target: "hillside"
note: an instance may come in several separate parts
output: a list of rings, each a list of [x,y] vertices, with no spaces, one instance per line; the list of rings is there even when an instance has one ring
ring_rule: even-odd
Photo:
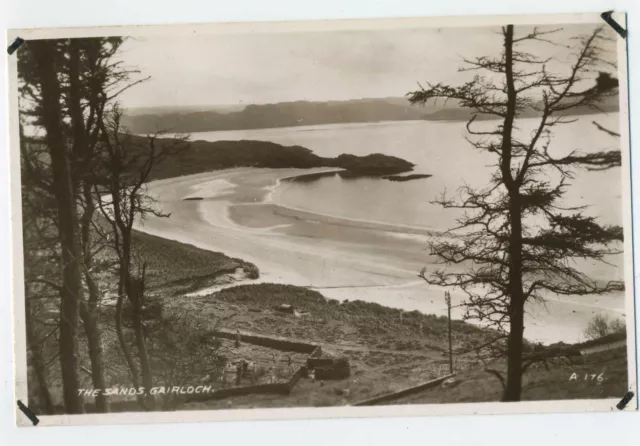
[[[284,407],[335,406],[348,404],[380,394],[396,391],[442,375],[446,369],[447,321],[445,317],[423,314],[416,311],[409,312],[361,301],[338,301],[326,298],[316,291],[296,286],[264,283],[241,285],[202,295],[182,299],[177,297],[162,300],[164,313],[185,312],[196,315],[202,325],[218,321],[217,328],[285,339],[320,344],[324,353],[333,357],[348,357],[352,378],[346,379],[320,381],[302,380],[290,395],[252,395],[224,400],[188,403],[180,409],[212,409],[228,407]],[[454,347],[464,349],[479,341],[494,338],[495,332],[460,321],[453,321]],[[297,314],[288,314],[273,310],[283,304],[293,305]],[[475,357],[459,358],[466,367],[475,368]],[[286,354],[276,353],[282,362]]]
[[[183,292],[206,287],[211,285],[229,280],[232,275],[241,278],[255,279],[259,277],[259,270],[255,265],[240,259],[229,257],[222,253],[205,250],[189,245],[155,236],[134,230],[134,247],[136,254],[147,263],[147,287],[151,290],[161,290],[166,293]]]
[[[431,103],[421,106],[410,104],[406,98],[374,98],[343,101],[313,102],[306,101],[286,102],[232,107],[212,106],[207,109],[201,107],[194,110],[188,107],[134,109],[126,112],[121,123],[132,133],[139,134],[153,132],[159,129],[179,133],[231,130],[240,130],[332,124],[414,120],[447,121],[460,121],[469,119],[472,111],[461,107],[454,101]],[[614,95],[604,99],[597,109],[585,108],[573,110],[572,115],[582,115],[603,112],[615,112],[619,109],[618,96]],[[531,106],[522,112],[521,118],[534,117],[540,114]],[[491,118],[485,115],[484,119]]]
[[[565,358],[548,361],[546,365],[540,363],[526,372],[523,378],[522,401],[533,401],[579,399],[621,398],[627,392],[627,357],[625,347],[574,358],[571,362]],[[501,385],[496,377],[486,372],[480,366],[460,372],[456,378],[456,385],[452,388],[439,387],[397,400],[394,404],[428,404],[499,401],[502,393]],[[499,369],[504,372],[504,365],[498,365]]]
[[[397,157],[379,154],[372,154],[365,156],[359,156],[343,154],[335,158],[327,158],[318,156],[308,149],[300,146],[283,146],[272,142],[245,140],[239,141],[224,141],[210,142],[201,140],[192,142],[184,152],[156,166],[151,173],[151,180],[161,179],[221,169],[239,167],[294,168],[333,167],[344,169],[353,174],[380,175],[389,175],[411,171],[414,165],[409,162]],[[172,139],[162,139],[162,143],[171,145]]]
[[[287,354],[253,345],[244,341],[237,347],[230,341],[203,342],[212,328],[252,333],[320,344],[326,355],[349,358],[351,370],[350,379],[320,381],[303,379],[289,395],[255,394],[226,399],[181,403],[158,399],[164,410],[207,410],[228,408],[342,406],[417,385],[448,373],[447,346],[447,318],[413,311],[409,312],[360,301],[335,301],[307,288],[267,283],[234,285],[234,281],[257,278],[257,269],[249,263],[188,245],[136,232],[135,247],[141,258],[148,262],[149,287],[145,315],[154,382],[160,385],[173,377],[172,361],[188,364],[180,375],[185,383],[201,383],[220,353],[225,360],[243,356],[257,362],[262,370],[273,365],[281,372],[287,368]],[[571,363],[559,358],[551,358],[546,365],[533,366],[525,376],[522,398],[529,400],[619,397],[626,390],[626,356],[624,348],[571,359]],[[500,383],[485,371],[473,353],[457,353],[455,358],[457,375],[454,387],[436,387],[396,401],[391,404],[410,404],[496,401],[500,400]],[[464,351],[495,337],[495,332],[454,319],[452,324],[454,352]],[[129,377],[120,357],[120,348],[114,332],[107,330],[103,339],[105,357],[110,365],[105,377],[110,386],[128,383]],[[52,368],[47,371],[56,411],[62,412],[59,370]],[[112,411],[139,409],[133,397],[111,397]],[[113,322],[113,305],[104,305],[99,313],[100,323],[107,327]],[[288,314],[273,310],[283,304],[293,305],[297,313]],[[219,284],[222,289],[191,295],[184,294]],[[304,364],[307,359],[292,354],[294,365]],[[81,385],[91,388],[90,376],[83,374]],[[240,278],[230,272],[243,269],[247,274]],[[92,411],[92,399],[86,398],[88,412]],[[125,308],[125,327],[129,327],[128,312]],[[30,406],[41,413],[45,412],[30,401]],[[85,349],[86,343],[81,341],[79,348]],[[497,368],[504,369],[504,364],[498,363]],[[591,379],[595,372],[601,378]]]
[[[204,111],[187,112],[180,110],[169,112],[164,109],[149,113],[126,114],[121,123],[135,134],[151,132],[158,128],[183,133],[223,130],[237,130],[345,123],[409,120],[423,119],[430,109],[410,105],[406,99],[398,98],[390,99],[365,99],[346,101],[312,102],[306,101],[286,102],[270,104],[251,104],[238,111],[224,112],[217,108]]]

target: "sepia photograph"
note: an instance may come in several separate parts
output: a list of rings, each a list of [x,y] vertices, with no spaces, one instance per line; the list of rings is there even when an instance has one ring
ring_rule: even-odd
[[[612,410],[629,391],[637,393],[626,54],[624,39],[596,13],[567,15],[363,20],[22,30],[10,31],[8,40],[25,39],[10,57],[9,77],[12,183],[16,397],[46,425],[134,422]],[[17,424],[32,424],[17,408]],[[636,398],[625,409],[637,410]]]

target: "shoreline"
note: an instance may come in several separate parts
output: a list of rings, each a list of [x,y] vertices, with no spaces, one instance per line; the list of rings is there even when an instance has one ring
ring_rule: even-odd
[[[429,234],[413,234],[393,225],[347,219],[288,208],[279,204],[273,194],[281,179],[314,174],[323,169],[288,169],[238,168],[154,181],[148,184],[148,190],[163,210],[172,214],[170,218],[149,217],[138,230],[246,260],[258,266],[261,272],[259,281],[303,286],[319,291],[326,297],[339,300],[362,300],[408,311],[417,310],[426,314],[445,315],[444,289],[428,286],[416,276],[422,266],[433,268],[433,262],[424,251],[423,243],[416,243],[416,236]],[[605,299],[584,299],[580,302],[552,297],[544,305],[532,304],[528,310],[525,333],[527,339],[545,343],[582,341],[582,332],[595,311],[619,318],[622,309],[606,307]],[[240,225],[233,217],[234,208],[250,209],[249,214],[241,216],[258,227]],[[465,297],[457,290],[452,290],[453,305],[459,304]],[[183,201],[185,197],[204,196],[202,200]],[[453,318],[462,319],[461,310],[454,309]]]
[[[315,173],[306,173],[278,179],[272,191],[264,202],[276,205],[281,208],[293,211],[299,214],[304,214],[314,218],[318,221],[332,224],[348,226],[356,226],[366,229],[383,230],[389,232],[396,232],[406,234],[435,235],[437,231],[424,227],[405,225],[374,220],[365,220],[346,217],[316,212],[306,209],[289,205],[285,205],[273,198],[276,191],[283,181],[315,175],[319,172]],[[324,172],[338,172],[345,169]]]

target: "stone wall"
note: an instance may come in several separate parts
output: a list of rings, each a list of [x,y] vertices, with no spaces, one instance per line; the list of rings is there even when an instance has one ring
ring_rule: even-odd
[[[258,345],[282,351],[291,351],[301,353],[307,353],[311,354],[319,348],[319,346],[315,344],[305,342],[295,341],[269,336],[248,334],[240,332],[240,341],[252,344]],[[236,332],[223,330],[214,330],[209,333],[211,336],[235,340],[237,335]]]
[[[388,402],[406,396],[421,392],[421,391],[438,386],[443,382],[448,379],[455,376],[455,373],[454,373],[426,382],[416,386],[404,389],[400,391],[390,393],[352,404],[352,406],[370,406]]]
[[[288,395],[299,381],[303,374],[303,367],[300,367],[291,377],[287,382],[241,386],[217,389],[210,393],[203,394],[191,395],[185,398],[185,402],[214,400],[227,398],[234,396],[241,396],[253,394],[273,394]]]
[[[253,394],[275,394],[288,395],[298,383],[300,379],[308,374],[308,369],[316,369],[316,378],[321,379],[340,379],[349,376],[350,371],[347,363],[346,374],[344,368],[335,369],[336,358],[321,358],[323,351],[321,346],[316,344],[291,340],[269,336],[250,334],[240,332],[240,342],[263,346],[277,350],[304,353],[309,353],[306,366],[300,367],[287,382],[233,387],[218,389],[210,393],[204,394],[191,395],[185,398],[185,402],[221,399],[234,396],[241,396]],[[238,332],[223,330],[212,330],[209,335],[215,337],[236,340]]]

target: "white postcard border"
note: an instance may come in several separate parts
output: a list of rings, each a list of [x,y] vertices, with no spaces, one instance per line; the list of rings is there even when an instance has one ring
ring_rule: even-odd
[[[185,422],[337,418],[392,417],[439,415],[505,414],[580,412],[618,412],[616,405],[624,395],[619,398],[591,400],[527,401],[515,403],[470,403],[352,407],[251,409],[154,412],[133,412],[73,415],[39,415],[40,426]],[[494,26],[510,23],[518,25],[601,23],[600,15],[595,13],[570,14],[522,15],[376,19],[367,19],[197,24],[23,29],[7,31],[7,45],[19,36],[26,40],[54,38],[92,37],[112,35],[141,36],[176,35],[307,32],[349,30],[418,28],[423,27],[471,27]],[[24,278],[20,177],[17,58],[13,55],[8,60],[9,101],[9,140],[11,199],[13,311],[15,399],[27,402],[27,352],[26,348]],[[634,294],[630,147],[626,40],[618,37],[618,67],[620,86],[620,145],[622,153],[622,183],[624,239],[628,376],[629,389],[637,395],[624,410],[638,410],[636,371],[637,366],[635,329],[636,321]],[[16,423],[21,426],[32,426],[29,419],[16,406]],[[626,16],[617,12],[613,17],[626,28]]]

